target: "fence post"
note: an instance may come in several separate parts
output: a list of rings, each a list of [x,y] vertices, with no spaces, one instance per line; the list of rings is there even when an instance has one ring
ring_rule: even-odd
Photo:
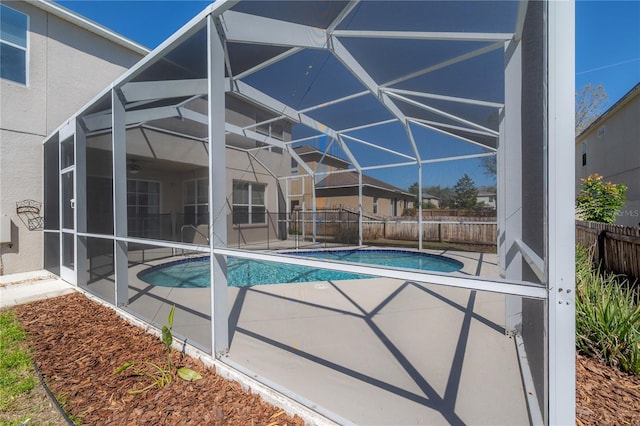
[[[601,230],[598,234],[597,242],[598,246],[598,263],[601,268],[607,269],[605,251],[605,245],[607,230]]]

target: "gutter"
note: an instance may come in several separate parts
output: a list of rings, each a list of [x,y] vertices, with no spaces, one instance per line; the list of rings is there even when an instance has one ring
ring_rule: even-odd
[[[99,36],[137,53],[145,57],[150,51],[148,48],[133,41],[119,34],[64,7],[49,0],[35,0],[28,3],[44,11],[91,32]]]

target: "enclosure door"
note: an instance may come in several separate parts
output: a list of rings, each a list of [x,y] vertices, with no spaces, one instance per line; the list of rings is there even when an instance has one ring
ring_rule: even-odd
[[[75,232],[76,228],[75,209],[75,169],[74,138],[72,134],[61,142],[60,153],[60,207],[61,251],[60,249],[61,262],[60,275],[62,279],[72,284],[76,284],[76,275],[75,271],[76,261]]]

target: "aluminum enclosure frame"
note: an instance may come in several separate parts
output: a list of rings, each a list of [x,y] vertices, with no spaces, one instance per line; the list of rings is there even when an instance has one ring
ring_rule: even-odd
[[[236,11],[237,1],[219,1],[212,4],[79,111],[43,143],[62,143],[71,125],[75,144],[75,199],[86,203],[84,147],[88,133],[112,129],[114,234],[109,236],[87,232],[85,212],[75,209],[75,229],[63,230],[74,237],[76,270],[82,269],[86,251],[82,238],[112,239],[115,262],[115,307],[128,304],[127,243],[195,250],[210,254],[212,355],[219,360],[229,349],[226,256],[316,267],[328,266],[317,261],[229,248],[227,238],[226,194],[213,184],[227,180],[225,139],[230,135],[252,138],[266,145],[251,153],[274,146],[285,151],[300,164],[314,184],[324,173],[309,169],[292,148],[305,138],[284,141],[256,132],[257,127],[280,120],[304,125],[331,140],[323,154],[327,155],[332,144],[340,148],[352,165],[346,172],[358,173],[359,245],[363,243],[363,172],[389,167],[416,166],[419,186],[419,248],[423,245],[422,196],[423,168],[434,163],[497,156],[498,193],[510,195],[498,198],[499,252],[503,281],[414,272],[389,268],[376,268],[377,276],[419,280],[441,285],[507,294],[507,327],[517,333],[523,320],[522,298],[530,298],[547,302],[544,328],[548,333],[545,377],[547,385],[542,414],[545,424],[570,424],[575,422],[575,311],[573,198],[573,145],[564,143],[573,136],[574,28],[574,2],[544,2],[546,24],[545,129],[546,144],[544,185],[545,245],[543,253],[531,246],[522,233],[523,188],[513,182],[523,182],[519,162],[524,155],[514,140],[521,140],[522,51],[520,43],[528,2],[520,1],[517,26],[514,33],[357,30],[341,29],[340,25],[360,4],[351,1],[325,29]],[[197,246],[135,238],[127,234],[127,172],[126,131],[130,127],[147,121],[177,117],[206,125],[208,154],[209,244]],[[245,79],[306,49],[330,52],[362,85],[366,90],[298,109],[248,84]],[[443,62],[379,84],[343,43],[341,38],[444,41],[459,40],[489,43],[485,46]],[[391,86],[499,49],[505,54],[505,103],[403,89]],[[132,81],[180,43],[204,28],[207,35],[207,79],[149,86]],[[392,118],[346,128],[334,128],[313,117],[314,111],[369,96],[374,97]],[[439,158],[423,158],[414,133],[416,127],[425,128],[483,148],[487,152]],[[257,43],[267,46],[287,47],[283,52],[233,76],[227,43]],[[423,103],[422,98],[496,109],[502,118],[498,130]],[[225,120],[225,94],[231,94],[274,113],[274,117],[243,127]],[[353,134],[355,130],[398,122],[404,130],[411,153],[383,146]],[[348,143],[363,145],[404,160],[378,165],[363,165]],[[187,108],[183,99],[171,105],[145,108],[144,103],[179,97],[207,99],[207,115]],[[399,105],[408,105],[442,118],[442,122],[407,115]],[[329,269],[365,274],[372,268],[334,262]],[[84,114],[107,95],[111,101],[111,110]],[[534,272],[539,282],[527,281],[522,272],[525,265]],[[485,145],[473,136],[494,138],[496,147]],[[301,176],[274,176],[288,184]],[[317,199],[313,190],[312,212],[315,216]],[[46,230],[63,236],[61,224],[58,230]],[[83,281],[78,271],[77,286]],[[317,237],[314,219],[313,238]]]

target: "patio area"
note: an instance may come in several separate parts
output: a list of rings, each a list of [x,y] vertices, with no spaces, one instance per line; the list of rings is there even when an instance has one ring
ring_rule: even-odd
[[[498,293],[476,291],[387,278],[363,279],[249,286],[228,288],[229,352],[219,360],[247,373],[287,395],[295,394],[297,399],[312,401],[311,408],[343,424],[529,424],[527,401],[515,338],[505,335],[505,296]],[[211,347],[210,288],[174,288],[151,285],[139,279],[138,274],[150,267],[186,258],[180,255],[154,259],[153,250],[147,250],[145,261],[129,267],[129,304],[122,309],[160,328],[165,322],[171,306],[176,305],[174,333],[189,344],[205,349]],[[496,254],[466,252],[428,251],[458,260],[465,265],[456,275],[497,276]],[[114,293],[113,277],[106,277],[87,286],[87,290],[105,299]],[[155,257],[162,255],[162,249],[155,249]]]

